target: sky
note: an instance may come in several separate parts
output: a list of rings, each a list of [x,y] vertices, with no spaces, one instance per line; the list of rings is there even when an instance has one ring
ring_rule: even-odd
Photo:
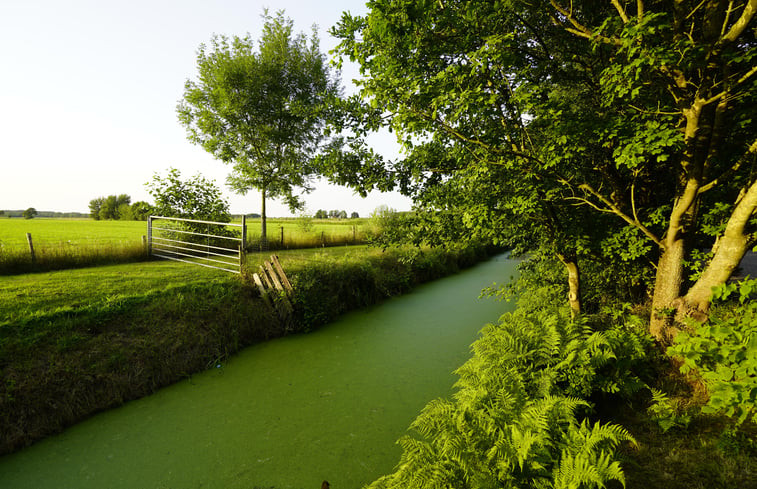
[[[185,179],[199,173],[219,185],[235,214],[260,212],[260,194],[254,190],[243,196],[232,193],[224,184],[230,168],[187,140],[185,128],[177,121],[176,106],[182,96],[185,81],[197,77],[196,52],[201,43],[208,43],[214,34],[261,37],[263,8],[282,9],[294,22],[296,31],[310,34],[313,23],[317,25],[323,53],[328,53],[338,42],[327,34],[345,10],[357,15],[367,12],[363,0],[333,0],[318,2],[310,0],[135,0],[130,2],[67,0],[0,0],[0,201],[0,210],[35,208],[39,211],[88,212],[89,201],[100,196],[127,194],[135,201],[152,201],[145,185],[157,173],[165,176],[170,167],[178,168]],[[366,216],[382,203],[400,211],[409,209],[412,202],[396,193],[373,193],[363,200],[350,189],[331,185],[320,179],[314,192],[304,196],[307,212],[337,209]],[[374,150],[393,159],[400,154],[391,134],[373,137]],[[345,64],[341,78],[347,94],[356,91],[351,81],[359,76],[356,65]],[[292,215],[282,202],[268,201],[267,215],[284,218]]]

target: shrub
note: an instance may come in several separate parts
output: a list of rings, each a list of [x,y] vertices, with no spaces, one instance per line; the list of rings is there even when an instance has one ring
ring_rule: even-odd
[[[710,399],[701,411],[705,413],[722,413],[732,418],[739,424],[749,419],[757,423],[757,410],[754,406],[757,402],[757,302],[751,300],[753,291],[757,291],[757,280],[753,279],[719,286],[713,290],[713,301],[722,303],[732,296],[737,296],[738,300],[731,309],[723,308],[713,311],[708,321],[694,327],[691,332],[682,332],[677,335],[674,345],[668,348],[668,354],[679,357],[684,361],[680,368],[683,373],[695,372],[699,374],[709,390]]]

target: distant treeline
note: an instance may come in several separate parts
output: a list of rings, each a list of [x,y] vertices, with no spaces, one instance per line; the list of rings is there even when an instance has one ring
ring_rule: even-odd
[[[90,213],[70,212],[37,211],[36,217],[57,218],[86,218],[90,217]],[[4,217],[11,218],[23,218],[25,210],[0,210],[0,218]]]

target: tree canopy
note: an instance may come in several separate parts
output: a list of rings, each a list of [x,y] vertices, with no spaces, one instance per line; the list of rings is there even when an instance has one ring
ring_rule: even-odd
[[[253,188],[262,193],[262,240],[266,239],[266,217],[265,204],[267,198],[283,198],[293,211],[302,205],[295,193],[297,188],[308,190],[310,178],[315,172],[312,162],[324,137],[320,109],[325,99],[338,93],[338,81],[320,50],[315,28],[309,40],[302,34],[293,34],[293,22],[280,11],[271,17],[266,11],[264,28],[257,46],[250,33],[243,37],[213,36],[209,46],[201,45],[197,55],[198,76],[196,80],[186,82],[183,99],[177,107],[180,122],[186,127],[190,141],[200,145],[218,159],[233,166],[226,184],[243,195]]]
[[[155,200],[155,204],[152,210],[159,216],[222,222],[231,222],[231,216],[228,202],[222,198],[221,190],[211,181],[198,174],[187,180],[182,180],[180,170],[171,167],[164,178],[155,173],[151,182],[146,183],[149,192]]]
[[[557,1],[530,3],[517,0],[478,2],[375,0],[363,18],[345,14],[332,32],[342,40],[337,51],[362,65],[361,99],[350,100],[349,113],[336,124],[362,125],[348,148],[373,156],[359,146],[361,135],[368,129],[389,125],[404,145],[408,156],[396,163],[363,157],[363,168],[354,166],[351,156],[340,153],[330,178],[360,188],[395,186],[435,214],[422,222],[434,231],[418,233],[423,239],[452,233],[484,236],[522,250],[554,255],[566,266],[572,308],[581,311],[581,269],[598,264],[628,272],[629,281],[644,281],[653,298],[652,333],[663,340],[676,317],[707,313],[711,287],[725,282],[747,249],[755,243],[757,120],[754,116],[757,88],[754,15],[757,2],[635,2]],[[702,271],[696,274],[684,265],[699,260]]]

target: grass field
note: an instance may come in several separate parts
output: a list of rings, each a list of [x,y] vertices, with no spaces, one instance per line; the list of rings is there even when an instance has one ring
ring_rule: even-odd
[[[0,249],[9,250],[21,248],[28,249],[26,234],[31,232],[35,246],[81,245],[129,242],[141,242],[142,236],[147,234],[147,223],[143,221],[97,221],[90,219],[56,219],[52,218],[18,219],[0,218]],[[353,226],[357,233],[364,233],[369,226],[368,219],[320,220],[310,220],[310,229],[305,230],[301,221],[297,219],[270,219],[266,221],[269,241],[275,242],[280,240],[282,227],[286,240],[308,235],[319,238],[322,232],[331,237],[353,237]],[[260,236],[260,219],[247,219],[248,237],[253,240]]]
[[[52,218],[18,219],[0,219],[0,274],[11,274],[64,269],[107,264],[140,261],[146,258],[143,237],[147,235],[147,223],[143,221],[97,221],[90,219],[56,219]],[[373,230],[368,219],[352,219],[338,220],[268,219],[268,248],[277,250],[335,246],[365,243]],[[260,219],[248,219],[248,250],[260,249]],[[31,233],[35,254],[33,263],[27,240],[27,233]]]

